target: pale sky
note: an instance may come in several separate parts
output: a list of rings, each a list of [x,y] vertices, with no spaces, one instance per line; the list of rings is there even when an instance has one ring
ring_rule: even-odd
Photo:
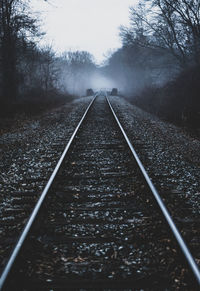
[[[119,25],[129,25],[129,7],[135,5],[139,0],[49,0],[50,4],[48,4],[42,0],[31,0],[34,10],[41,11],[41,17],[43,24],[42,28],[46,33],[43,42],[46,43],[51,44],[56,51],[60,52],[68,50],[85,50],[93,54],[97,62],[100,63],[104,58],[104,56],[110,49],[113,50],[121,47],[119,35]]]

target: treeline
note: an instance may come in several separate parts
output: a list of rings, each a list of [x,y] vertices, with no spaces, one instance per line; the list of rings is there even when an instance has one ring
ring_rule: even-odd
[[[198,129],[200,118],[199,78],[200,74],[200,1],[196,0],[141,0],[139,4],[135,7],[130,7],[130,26],[120,28],[120,34],[123,46],[109,58],[105,71],[110,76],[117,79],[123,93],[129,95],[132,101],[146,110],[156,114],[165,119],[187,126]]]
[[[30,0],[0,0],[0,100],[1,114],[5,114],[23,111],[37,111],[66,101],[71,95],[75,95],[83,93],[85,89],[85,81],[96,69],[92,56],[88,53],[83,51],[71,52],[67,52],[60,56],[57,56],[50,47],[43,48],[39,48],[38,44],[43,35],[37,20],[31,12],[29,5]]]

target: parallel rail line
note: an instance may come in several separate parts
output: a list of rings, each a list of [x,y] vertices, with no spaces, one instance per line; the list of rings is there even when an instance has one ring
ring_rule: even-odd
[[[194,274],[199,285],[200,285],[200,274],[199,269],[187,246],[182,237],[179,231],[169,213],[157,190],[151,180],[148,174],[139,158],[139,157],[136,152],[128,137],[123,128],[112,107],[110,101],[108,100],[109,105],[113,114],[115,118],[130,149],[133,154],[134,157],[137,162],[140,169],[156,200],[167,222],[170,227],[172,232],[176,239],[183,253],[187,260],[187,261],[191,268]]]
[[[56,192],[57,186],[64,180],[62,170],[65,174],[66,162],[69,167],[69,163],[65,161],[69,158],[70,160],[70,153],[71,149],[76,142],[76,138],[82,127],[84,130],[84,123],[88,117],[93,106],[95,106],[95,100],[100,97],[94,97],[89,105],[75,130],[68,143],[46,186],[39,199],[23,231],[17,243],[5,268],[0,279],[0,290],[11,290],[9,286],[11,280],[13,272],[16,272],[16,265],[19,264],[21,253],[23,252],[23,248],[29,238],[30,234],[34,233],[34,225],[37,224],[38,217],[46,200],[47,200],[49,192],[52,191]],[[104,107],[108,106],[118,128],[117,130],[121,132],[124,139],[124,143],[128,145],[129,150],[132,154],[145,180],[159,207],[176,240],[177,244],[180,248],[187,263],[195,279],[198,286],[200,286],[200,273],[197,265],[189,250],[176,226],[171,217],[158,192],[152,182],[144,167],[139,158],[135,150],[123,128],[108,98],[106,96],[107,104],[108,105],[104,105],[105,101],[101,100],[98,106],[100,107],[103,104]],[[112,208],[115,209],[119,208],[118,212],[119,211],[123,212],[124,217],[127,215],[127,213],[132,206],[126,205],[126,198],[120,196],[122,194],[117,194],[117,198],[119,196],[122,202],[118,204],[117,200],[112,201],[112,197],[116,197],[110,194],[103,198],[104,193],[101,189],[101,193],[96,195],[94,199],[90,192],[89,192],[88,196],[90,200],[95,199],[96,205],[94,202],[95,207],[95,211],[98,212],[96,223],[98,226],[102,223],[101,220],[101,215],[102,215],[102,221],[105,221],[105,216],[108,217],[104,225],[107,227],[109,219],[113,219],[114,218],[109,218],[109,213],[107,214]],[[102,286],[102,288],[116,288],[120,281],[117,276],[115,281],[111,280],[109,276],[107,279],[97,279],[95,284],[95,280],[85,280],[78,282],[71,275],[69,282],[73,283],[74,288],[80,288],[85,286],[85,288],[94,288],[98,286]],[[73,214],[73,208],[78,213],[82,211],[85,215],[86,226],[94,223],[88,215],[93,211],[90,204],[86,201],[76,207],[74,200],[70,201],[71,205],[69,209]],[[117,179],[119,175],[123,176],[124,174],[125,179],[130,179],[129,177],[132,170],[125,172],[124,169],[121,173],[116,171],[114,172],[106,170],[105,161],[108,157],[104,157],[104,160],[100,161],[103,165],[102,167],[103,179],[107,184],[107,179],[111,176]],[[112,140],[111,145],[107,144],[107,141],[103,141],[99,146],[98,154],[105,149],[109,151],[111,146],[112,153],[114,153],[115,146],[119,153],[124,151],[124,146],[117,142],[116,143],[115,137],[116,133],[114,131]],[[126,280],[122,280],[124,288],[132,286],[132,288],[134,283],[136,287],[142,284],[142,279],[134,279],[130,276]],[[89,180],[93,181],[97,184],[93,190],[93,185],[89,186],[89,190],[86,188],[86,193],[92,189],[93,192],[96,186],[97,189],[100,177],[94,179],[94,172],[92,168],[87,169]],[[93,241],[96,239],[94,237],[88,238],[85,234],[79,238],[73,235],[73,228],[72,231],[72,235],[67,237],[67,241],[82,241]],[[62,287],[69,281],[66,279],[63,283],[58,282],[54,282],[52,286],[55,285],[55,290],[66,290]],[[92,144],[92,141],[87,143],[88,147],[88,152],[90,152],[90,146],[91,148],[91,152],[94,151],[97,141],[95,140]],[[68,176],[74,180],[79,179],[79,175],[83,175],[80,173],[76,173],[74,176],[73,168]],[[100,237],[97,235],[97,242],[102,241],[109,242],[108,237],[104,238],[104,233]],[[86,150],[83,143],[79,142],[79,155],[82,156],[82,150]],[[126,223],[123,223],[124,218],[123,217],[122,221],[118,220],[118,225],[122,224],[123,231],[126,233]],[[116,246],[114,246],[115,250],[111,256],[111,258],[117,260]],[[58,200],[63,197],[62,194],[64,190],[58,190],[57,194],[59,198]],[[84,265],[84,260],[78,255],[77,262]],[[62,209],[62,204],[57,206],[56,207],[56,213],[59,213],[59,209]],[[99,116],[100,122],[103,122],[103,110]],[[70,216],[72,226],[75,220],[74,216]],[[85,189],[83,176],[82,178],[82,189]],[[69,184],[67,187],[72,189],[73,193],[73,185]],[[87,139],[87,134],[84,136],[83,134],[83,139]],[[74,197],[79,197],[79,191],[77,195],[77,192]],[[125,265],[129,266],[130,263],[126,261]],[[83,156],[82,161],[88,158]],[[148,285],[151,279],[147,279]],[[67,259],[65,257],[64,260],[68,263]],[[54,182],[57,178],[59,182]],[[104,212],[101,214],[101,210],[102,208]],[[110,236],[112,242],[112,232]],[[39,286],[34,286],[34,284],[32,281],[34,288]],[[109,211],[105,211],[108,207]],[[64,216],[68,215],[64,212]],[[117,218],[113,215],[115,220]],[[60,221],[61,224],[65,222]],[[73,165],[73,161],[70,163]],[[60,175],[60,178],[56,177]],[[86,228],[86,234],[88,231]],[[113,276],[114,272],[113,270],[112,275]],[[103,123],[101,126],[104,127]],[[123,156],[121,159],[124,160]],[[97,233],[96,230],[93,231]],[[120,157],[119,159],[121,164]],[[137,201],[140,203],[140,200]],[[93,114],[95,115],[95,111]],[[50,204],[53,202],[49,202]],[[121,241],[121,237],[119,240]],[[131,241],[129,244],[131,245]],[[73,265],[71,268],[73,269]],[[121,166],[117,167],[120,168]]]

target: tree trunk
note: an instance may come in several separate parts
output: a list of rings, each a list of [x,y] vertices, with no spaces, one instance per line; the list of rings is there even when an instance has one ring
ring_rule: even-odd
[[[16,62],[16,56],[15,45],[10,41],[6,41],[3,43],[2,52],[2,70],[3,96],[4,100],[8,103],[15,101],[17,96],[17,81]]]

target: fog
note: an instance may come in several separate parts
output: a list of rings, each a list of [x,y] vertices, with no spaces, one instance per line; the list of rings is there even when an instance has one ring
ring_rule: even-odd
[[[95,64],[94,59],[92,55],[85,51],[76,51],[74,52],[70,51],[63,54],[55,60],[54,64],[56,68],[57,72],[56,84],[55,85],[58,90],[64,93],[68,93],[73,95],[82,96],[84,95],[86,90],[90,87],[94,91],[101,88],[112,88],[117,86],[117,82],[114,81],[114,78],[105,72],[103,67],[100,67]]]
[[[94,90],[92,91],[97,91],[101,89],[111,89],[115,87],[117,87],[117,83],[115,82],[110,78],[105,76],[100,72],[98,72],[98,68],[94,73],[88,72],[83,73],[78,77],[66,78],[59,89],[65,88],[63,92],[66,90],[69,94],[80,96],[83,96],[88,88],[90,88]]]
[[[103,73],[99,72],[97,72],[91,76],[90,83],[89,82],[90,86],[88,87],[94,88],[96,90],[102,88],[112,88],[117,87],[117,83],[113,80],[110,78],[103,75]]]
[[[121,93],[128,96],[133,96],[138,94],[146,88],[153,87],[160,87],[172,80],[180,71],[180,67],[174,57],[167,53],[168,52],[164,53],[161,49],[154,50],[147,48],[142,48],[137,45],[130,47],[124,47],[119,49],[110,56],[107,62],[107,64],[103,69],[104,75],[108,77],[112,80],[114,80],[115,86],[116,87],[120,88]]]
[[[170,2],[172,6],[170,12],[166,1],[151,1],[140,0],[140,4],[130,8],[128,18],[128,6],[124,11],[123,17],[116,17],[117,13],[122,14],[122,7],[114,4],[115,2],[123,6],[125,1],[114,1],[105,7],[102,1],[98,1],[101,8],[102,14],[97,8],[95,1],[88,1],[92,6],[86,6],[85,2],[81,0],[81,7],[78,1],[70,1],[71,7],[68,11],[78,30],[74,34],[72,21],[67,25],[63,25],[56,29],[58,23],[55,19],[56,8],[52,6],[52,25],[61,39],[69,43],[69,34],[74,42],[83,39],[86,44],[98,46],[98,55],[100,47],[105,49],[104,54],[109,48],[113,51],[114,47],[111,43],[111,36],[107,34],[112,25],[113,18],[123,25],[115,31],[118,42],[118,49],[109,55],[102,66],[98,65],[89,47],[80,46],[77,50],[69,50],[67,44],[61,51],[49,46],[41,46],[41,39],[44,40],[41,27],[28,5],[32,1],[2,1],[0,8],[0,24],[2,31],[0,35],[0,88],[1,108],[10,108],[10,103],[14,105],[28,102],[33,103],[40,109],[45,100],[44,108],[50,104],[57,104],[57,99],[71,100],[71,95],[78,96],[83,96],[88,88],[95,90],[102,88],[117,88],[122,94],[131,98],[140,98],[140,106],[146,104],[151,107],[156,104],[171,104],[174,108],[174,100],[167,103],[169,94],[166,89],[166,96],[160,98],[160,93],[155,101],[155,91],[176,80],[177,75],[195,66],[199,66],[200,54],[200,31],[197,24],[193,19],[199,19],[199,7],[197,1],[190,1],[187,6],[187,1]],[[75,4],[75,11],[80,14],[86,25],[73,15],[71,10]],[[181,95],[182,109],[180,116],[184,116],[186,106]],[[63,12],[59,20],[63,23],[64,18],[69,19]],[[90,35],[86,37],[87,28],[91,28]],[[148,99],[149,92],[153,92],[151,100]],[[68,1],[62,0],[63,5],[67,5]],[[44,6],[48,5],[49,1],[43,1]],[[88,7],[94,8],[96,12],[90,11]],[[84,8],[84,15],[78,10]],[[101,17],[95,23],[96,15]],[[188,16],[187,22],[182,15]],[[91,13],[92,20],[87,17]],[[81,39],[77,34],[81,32]],[[164,6],[159,7],[158,2]],[[132,1],[134,6],[137,1]],[[153,6],[149,9],[150,2]],[[13,20],[7,23],[7,19]],[[158,107],[157,112],[162,110]],[[96,23],[99,29],[95,28]],[[190,16],[194,14],[194,18]],[[145,89],[147,93],[143,93]]]

